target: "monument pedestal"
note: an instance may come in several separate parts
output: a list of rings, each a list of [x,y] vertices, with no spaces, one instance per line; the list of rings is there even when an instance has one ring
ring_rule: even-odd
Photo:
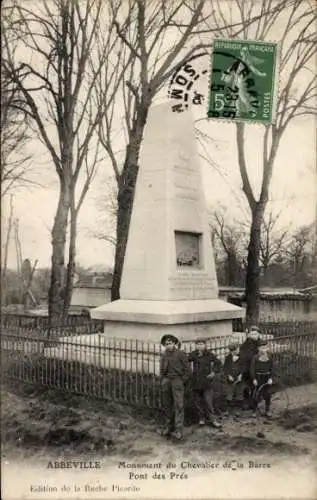
[[[204,300],[158,301],[126,300],[122,299],[105,305],[93,310],[93,318],[105,320],[105,334],[110,337],[121,338],[131,338],[149,342],[159,342],[163,334],[173,334],[182,341],[191,341],[197,337],[208,338],[228,335],[232,334],[232,319],[241,317],[241,308],[218,299]]]
[[[184,341],[200,337],[208,338],[232,333],[232,319],[243,317],[243,309],[218,299],[218,286],[203,186],[193,120],[189,112],[178,114],[172,113],[171,106],[167,103],[151,107],[140,153],[140,162],[120,290],[121,299],[92,310],[91,317],[105,321],[105,334],[110,337],[129,338],[158,342],[163,334],[172,333]]]

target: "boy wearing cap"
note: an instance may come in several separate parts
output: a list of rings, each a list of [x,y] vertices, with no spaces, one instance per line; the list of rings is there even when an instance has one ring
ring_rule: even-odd
[[[190,376],[190,368],[186,353],[180,349],[180,342],[174,335],[164,335],[161,340],[161,344],[165,347],[165,352],[161,355],[160,368],[160,375],[162,378],[162,393],[165,424],[164,428],[159,433],[165,437],[170,435],[174,438],[178,440],[182,439],[183,435],[184,413],[184,399],[185,385]]]
[[[265,404],[265,415],[270,418],[271,414],[270,412],[271,398],[271,391],[273,380],[272,381],[273,371],[273,362],[272,357],[268,355],[268,346],[266,341],[263,340],[258,342],[258,348],[259,352],[252,358],[250,369],[250,374],[254,390],[253,391],[254,396],[253,399],[253,416],[257,417],[257,407],[260,400],[264,398]]]
[[[243,381],[243,365],[240,358],[239,353],[239,345],[234,343],[233,343],[228,346],[229,352],[225,359],[224,364],[223,370],[225,386],[225,390],[227,402],[228,410],[233,412],[233,407],[236,406],[239,408],[242,408],[244,399],[244,394],[245,384]],[[237,417],[239,414],[237,412]]]
[[[197,339],[195,343],[196,349],[188,354],[188,360],[192,365],[192,385],[194,401],[199,417],[199,424],[203,426],[206,422],[217,428],[221,428],[221,424],[215,419],[214,410],[214,384],[215,376],[221,372],[222,365],[220,360],[210,351],[206,347],[206,341],[203,339]]]

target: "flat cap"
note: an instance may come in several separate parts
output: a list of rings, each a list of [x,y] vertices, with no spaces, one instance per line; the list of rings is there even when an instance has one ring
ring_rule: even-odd
[[[161,339],[161,345],[163,345],[164,346],[166,342],[170,340],[171,341],[175,344],[179,346],[180,344],[180,342],[178,338],[173,335],[169,334],[165,334]]]

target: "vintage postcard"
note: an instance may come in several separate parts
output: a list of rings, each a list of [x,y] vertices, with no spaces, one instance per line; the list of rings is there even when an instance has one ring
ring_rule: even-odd
[[[1,202],[2,206],[1,313],[1,472],[1,489],[4,500],[40,500],[313,499],[317,498],[317,213],[316,118],[317,106],[316,35],[317,9],[311,0],[6,0],[2,9],[1,102]]]

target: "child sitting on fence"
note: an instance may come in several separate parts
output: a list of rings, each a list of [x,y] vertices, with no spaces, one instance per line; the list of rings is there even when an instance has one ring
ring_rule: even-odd
[[[265,416],[270,417],[271,415],[270,409],[272,392],[273,376],[273,359],[268,353],[268,345],[266,341],[262,340],[257,342],[259,351],[252,359],[250,369],[250,376],[252,380],[253,386],[252,396],[253,416],[257,417],[257,410],[259,402],[263,399],[265,403]]]
[[[240,415],[240,410],[243,406],[244,398],[244,392],[246,385],[243,379],[243,365],[239,353],[239,344],[233,343],[228,346],[229,352],[225,359],[223,369],[225,394],[227,402],[227,409],[230,414],[235,411],[237,417]]]

